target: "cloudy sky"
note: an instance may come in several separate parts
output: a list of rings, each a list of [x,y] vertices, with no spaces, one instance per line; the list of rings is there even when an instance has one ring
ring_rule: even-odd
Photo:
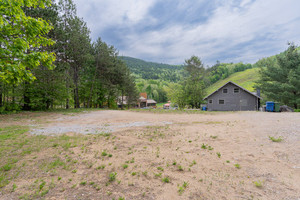
[[[283,51],[287,48],[287,42],[293,42],[300,46],[300,0],[294,0],[73,0],[77,6],[77,14],[85,20],[91,31],[91,36],[94,41],[99,37],[104,41],[118,49],[121,55],[143,59],[149,61],[173,64],[183,64],[184,60],[193,55],[199,56],[206,65],[212,65],[218,60],[222,62],[238,62],[255,63],[259,58],[270,56]]]

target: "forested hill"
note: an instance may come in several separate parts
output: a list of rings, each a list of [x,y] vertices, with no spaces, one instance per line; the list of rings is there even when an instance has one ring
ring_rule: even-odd
[[[179,76],[180,72],[183,68],[183,66],[175,65],[163,64],[159,63],[149,62],[143,60],[130,57],[122,56],[118,57],[125,62],[131,71],[137,78],[141,78],[147,80],[152,79],[156,80],[158,79],[171,82],[176,82],[179,80]]]

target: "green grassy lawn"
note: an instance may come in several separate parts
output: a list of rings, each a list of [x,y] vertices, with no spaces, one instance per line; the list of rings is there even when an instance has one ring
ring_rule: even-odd
[[[244,71],[235,73],[223,80],[221,80],[215,83],[206,89],[206,94],[208,95],[210,94],[228,82],[231,81],[250,91],[250,92],[254,92],[255,89],[253,88],[255,84],[255,83],[259,78],[258,76],[259,68],[253,68]]]

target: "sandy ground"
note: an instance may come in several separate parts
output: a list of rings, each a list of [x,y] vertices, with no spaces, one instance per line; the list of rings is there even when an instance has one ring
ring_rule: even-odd
[[[104,110],[78,114],[66,115],[52,113],[21,120],[12,120],[7,118],[0,120],[0,127],[11,125],[27,125],[31,127],[30,133],[34,135],[46,135],[51,137],[62,134],[72,135],[82,133],[89,137],[94,134],[112,133],[110,138],[90,142],[85,144],[86,152],[82,154],[79,147],[71,148],[74,159],[92,162],[94,167],[86,168],[78,163],[78,172],[74,174],[67,172],[62,176],[71,177],[78,181],[96,182],[100,187],[97,191],[91,186],[79,186],[73,187],[66,181],[57,186],[65,190],[54,188],[43,198],[50,199],[117,199],[121,197],[128,199],[271,199],[300,200],[300,113],[228,112],[215,112],[203,114],[180,114],[174,113],[160,114],[148,112],[116,111]],[[107,177],[110,172],[117,172],[117,181],[107,184]],[[14,195],[5,192],[5,187],[1,199],[15,199]],[[102,158],[98,154],[105,150],[114,156]],[[272,142],[268,136],[284,138],[282,142]],[[95,168],[101,164],[106,165],[105,169],[99,171]],[[45,152],[40,152],[39,157],[45,156]],[[24,180],[20,178],[18,185],[22,184]],[[188,183],[187,187],[183,187],[184,182]],[[128,164],[128,168],[121,167]],[[164,178],[168,177],[169,183]],[[51,154],[51,150],[47,150],[49,154]]]

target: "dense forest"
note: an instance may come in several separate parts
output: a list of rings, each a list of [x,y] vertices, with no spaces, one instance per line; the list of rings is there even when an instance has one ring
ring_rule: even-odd
[[[129,97],[128,101],[132,102],[136,100],[138,94],[135,86],[134,79],[125,63],[118,59],[118,51],[112,45],[108,45],[99,38],[94,42],[91,41],[90,32],[85,22],[76,15],[76,5],[70,0],[61,0],[57,3],[51,3],[40,4],[28,1],[28,5],[24,5],[20,2],[12,5],[10,1],[5,1],[6,4],[3,11],[6,15],[2,20],[3,23],[1,35],[0,96],[0,112],[4,112],[14,110],[42,110],[53,108],[107,107],[112,108],[116,108],[116,98],[121,95],[125,95]],[[28,27],[22,24],[28,24]]]
[[[177,65],[172,65],[159,63],[151,62],[147,62],[143,60],[130,57],[122,56],[118,57],[125,62],[131,71],[136,77],[137,78],[145,79],[146,80],[150,79],[155,80],[162,80],[172,82],[178,82],[180,79],[180,74],[183,69],[183,66]]]

